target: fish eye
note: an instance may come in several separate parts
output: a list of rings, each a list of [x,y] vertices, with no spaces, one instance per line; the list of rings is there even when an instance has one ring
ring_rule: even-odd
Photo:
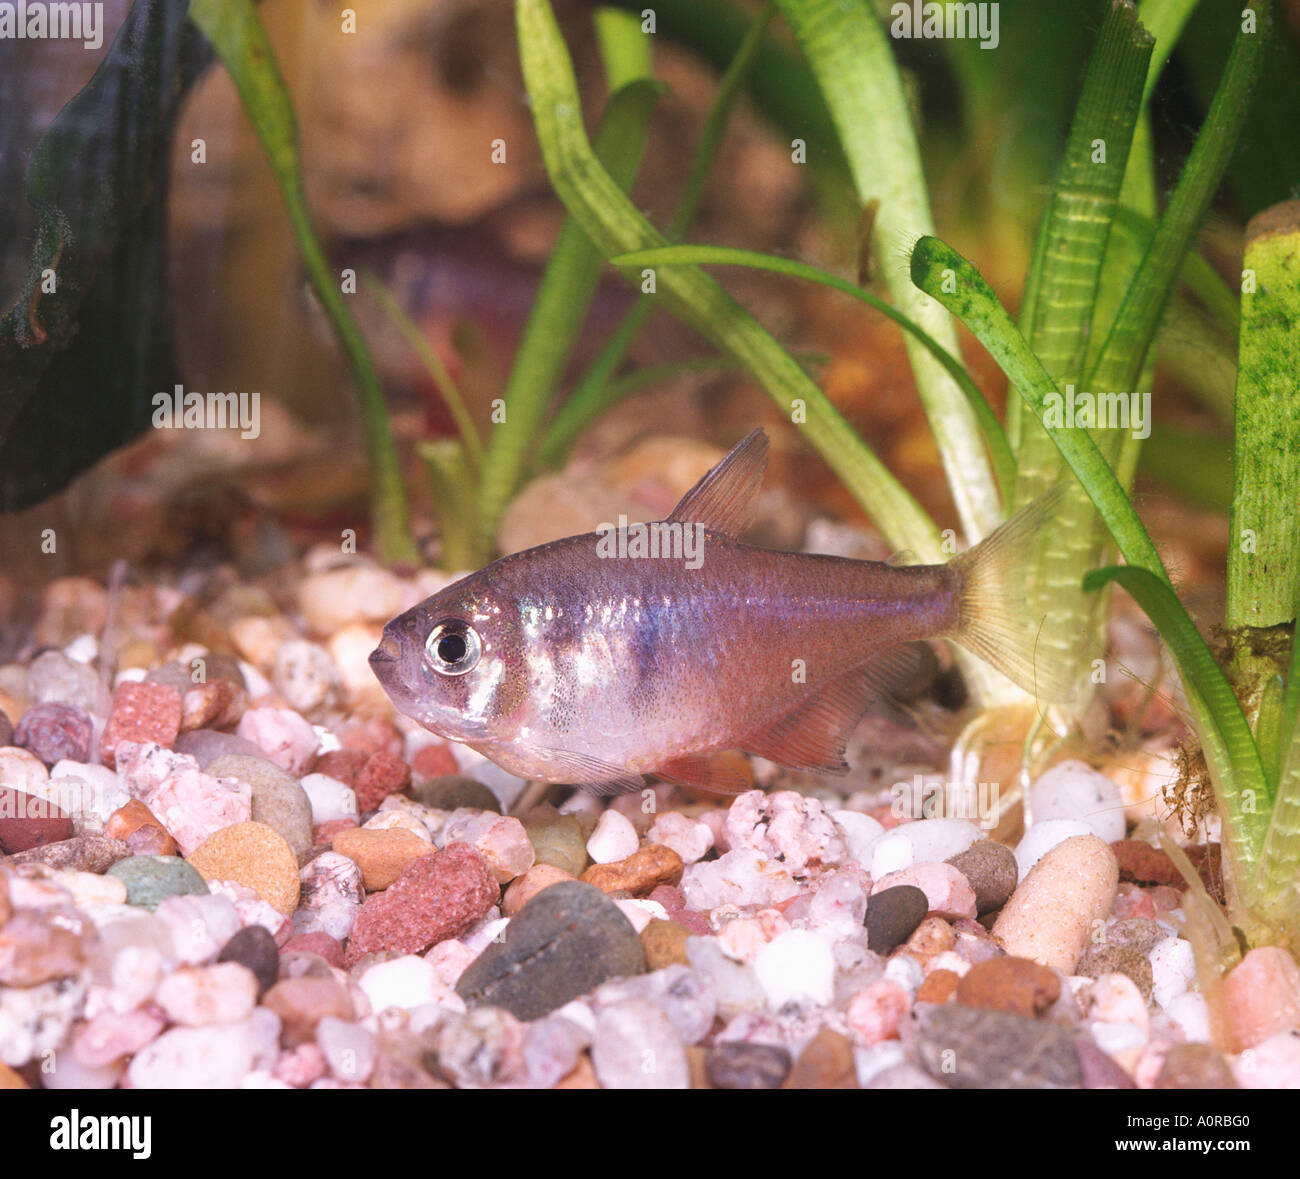
[[[430,632],[425,645],[429,661],[438,673],[449,676],[460,676],[472,670],[479,660],[481,653],[481,643],[477,632],[467,624],[459,620],[451,619],[437,623]]]

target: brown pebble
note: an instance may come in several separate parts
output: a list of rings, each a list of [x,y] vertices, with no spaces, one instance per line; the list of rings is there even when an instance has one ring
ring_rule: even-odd
[[[182,702],[181,733],[210,728],[223,729],[233,728],[242,717],[246,700],[245,694],[238,685],[226,679],[216,678],[191,686],[185,691]]]
[[[211,835],[188,857],[188,861],[205,880],[230,880],[250,888],[282,914],[292,916],[298,904],[300,883],[297,857],[282,836],[270,827],[254,820],[229,825]]]
[[[686,941],[693,934],[690,930],[674,921],[652,919],[642,931],[640,935],[646,958],[648,971],[654,972],[675,964],[687,966],[691,965],[686,953]]]
[[[312,772],[322,774],[355,789],[357,776],[368,760],[366,754],[354,749],[340,749],[323,753],[317,758]]]
[[[323,1017],[330,1016],[346,1021],[353,1021],[356,1016],[353,1000],[345,987],[332,978],[299,977],[283,979],[268,990],[261,1002],[280,1017],[283,1025],[283,1042],[289,1048],[312,1039],[317,1025]]]
[[[1223,1053],[1215,1045],[1196,1043],[1177,1043],[1170,1046],[1153,1085],[1154,1089],[1235,1089],[1239,1087],[1235,1077]]]
[[[350,828],[333,835],[332,848],[352,860],[360,869],[366,890],[372,892],[389,888],[409,863],[433,852],[432,845],[411,831],[399,828],[378,829]]]
[[[686,1050],[690,1080],[690,1088],[695,1089],[713,1089],[708,1073],[708,1063],[709,1051],[699,1045],[687,1045]]]
[[[13,1089],[27,1089],[30,1087],[20,1074],[4,1063],[0,1061],[0,1090]]]
[[[954,949],[955,937],[952,925],[943,918],[936,915],[926,917],[904,943],[902,950],[918,960],[923,965],[936,955]]]
[[[134,855],[132,848],[124,842],[101,834],[88,834],[30,849],[2,859],[4,864],[11,867],[23,865],[39,864],[55,870],[72,870],[101,874],[117,863]]]
[[[823,1028],[801,1053],[781,1087],[785,1089],[859,1089],[851,1042],[844,1036],[828,1028]]]
[[[0,986],[28,987],[77,974],[85,961],[82,937],[67,926],[66,910],[21,910],[0,928]]]
[[[612,863],[592,865],[578,878],[608,893],[625,892],[630,896],[645,896],[661,885],[675,886],[681,881],[684,870],[683,862],[677,853],[664,845],[648,844],[626,859]]]
[[[1060,995],[1060,980],[1055,972],[1028,959],[1006,956],[985,961],[975,966],[960,980],[956,992],[957,1001],[967,1006],[996,1010],[1031,1018],[1040,1014],[1055,1003]]]
[[[1187,883],[1171,859],[1163,850],[1151,846],[1143,841],[1126,839],[1113,842],[1111,846],[1119,865],[1119,877],[1120,881],[1146,885],[1165,885],[1185,891]]]
[[[0,872],[0,926],[5,925],[12,913],[12,908],[10,900],[7,874]]]
[[[122,840],[130,846],[135,854],[149,854],[174,856],[179,855],[179,849],[171,835],[144,803],[137,799],[132,799],[110,816],[105,828],[105,833],[113,838]]]
[[[553,1089],[597,1089],[601,1088],[589,1056],[584,1052],[580,1056],[577,1064],[574,1069],[555,1085]]]
[[[550,864],[536,864],[521,876],[514,879],[506,889],[503,900],[502,913],[507,918],[512,917],[530,900],[544,889],[554,884],[576,879],[573,875],[563,869]]]
[[[1134,945],[1105,943],[1090,946],[1081,957],[1075,969],[1077,975],[1095,979],[1106,973],[1120,973],[1130,978],[1137,987],[1144,1000],[1150,1001],[1153,989],[1153,969],[1149,956]]]
[[[941,1004],[948,1002],[957,991],[960,979],[956,972],[944,969],[936,969],[926,975],[915,996],[916,1002],[927,1002]]]

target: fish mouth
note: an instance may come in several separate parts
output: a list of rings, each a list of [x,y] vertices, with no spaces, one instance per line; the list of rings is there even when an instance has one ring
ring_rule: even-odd
[[[369,657],[369,662],[372,668],[377,669],[394,664],[399,660],[401,652],[400,643],[390,635],[384,634],[379,644]]]

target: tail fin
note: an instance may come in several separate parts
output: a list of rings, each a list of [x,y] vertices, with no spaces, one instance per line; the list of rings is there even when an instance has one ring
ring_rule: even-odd
[[[949,637],[997,669],[1026,691],[1045,701],[1064,701],[1072,695],[1073,686],[1064,669],[1038,657],[1041,630],[1047,621],[1041,609],[1036,609],[1031,576],[1038,536],[1058,507],[1066,489],[1060,485],[1026,506],[971,550],[954,558],[950,565],[961,577],[960,624]]]

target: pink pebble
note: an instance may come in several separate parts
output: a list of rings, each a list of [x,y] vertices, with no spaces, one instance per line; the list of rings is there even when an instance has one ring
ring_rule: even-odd
[[[328,1063],[324,1053],[315,1042],[308,1041],[282,1053],[272,1068],[272,1074],[276,1079],[299,1088],[304,1088],[329,1073]]]
[[[244,713],[236,730],[236,736],[250,741],[262,749],[269,760],[296,777],[301,776],[311,764],[319,743],[314,729],[303,717],[289,709],[264,707],[251,709]]]
[[[897,1038],[901,1020],[911,1006],[911,998],[906,988],[892,979],[879,979],[854,995],[846,1010],[846,1024],[864,1043],[871,1044]]]
[[[73,1043],[73,1053],[78,1063],[88,1068],[100,1068],[140,1050],[157,1037],[166,1025],[166,1020],[159,1015],[142,1009],[121,1013],[106,1009],[77,1028]]]
[[[1140,917],[1156,919],[1156,908],[1149,894],[1142,887],[1125,881],[1118,886],[1118,893],[1112,912],[1117,919]]]
[[[300,951],[317,954],[332,966],[342,968],[344,964],[344,956],[342,944],[325,932],[317,931],[293,935],[281,947],[282,955]]]
[[[974,918],[977,912],[975,895],[967,879],[957,868],[945,863],[921,863],[887,874],[873,885],[872,894],[900,885],[909,885],[919,888],[926,894],[929,912],[949,919]]]
[[[172,686],[159,682],[128,682],[121,683],[115,691],[112,709],[100,741],[100,753],[105,765],[114,768],[118,745],[126,742],[153,743],[167,747],[174,745],[179,733],[182,715],[182,695]]]
[[[1287,951],[1274,945],[1251,949],[1223,981],[1223,999],[1231,1046],[1238,1053],[1261,1043],[1276,1033],[1300,1028],[1300,969]]]

